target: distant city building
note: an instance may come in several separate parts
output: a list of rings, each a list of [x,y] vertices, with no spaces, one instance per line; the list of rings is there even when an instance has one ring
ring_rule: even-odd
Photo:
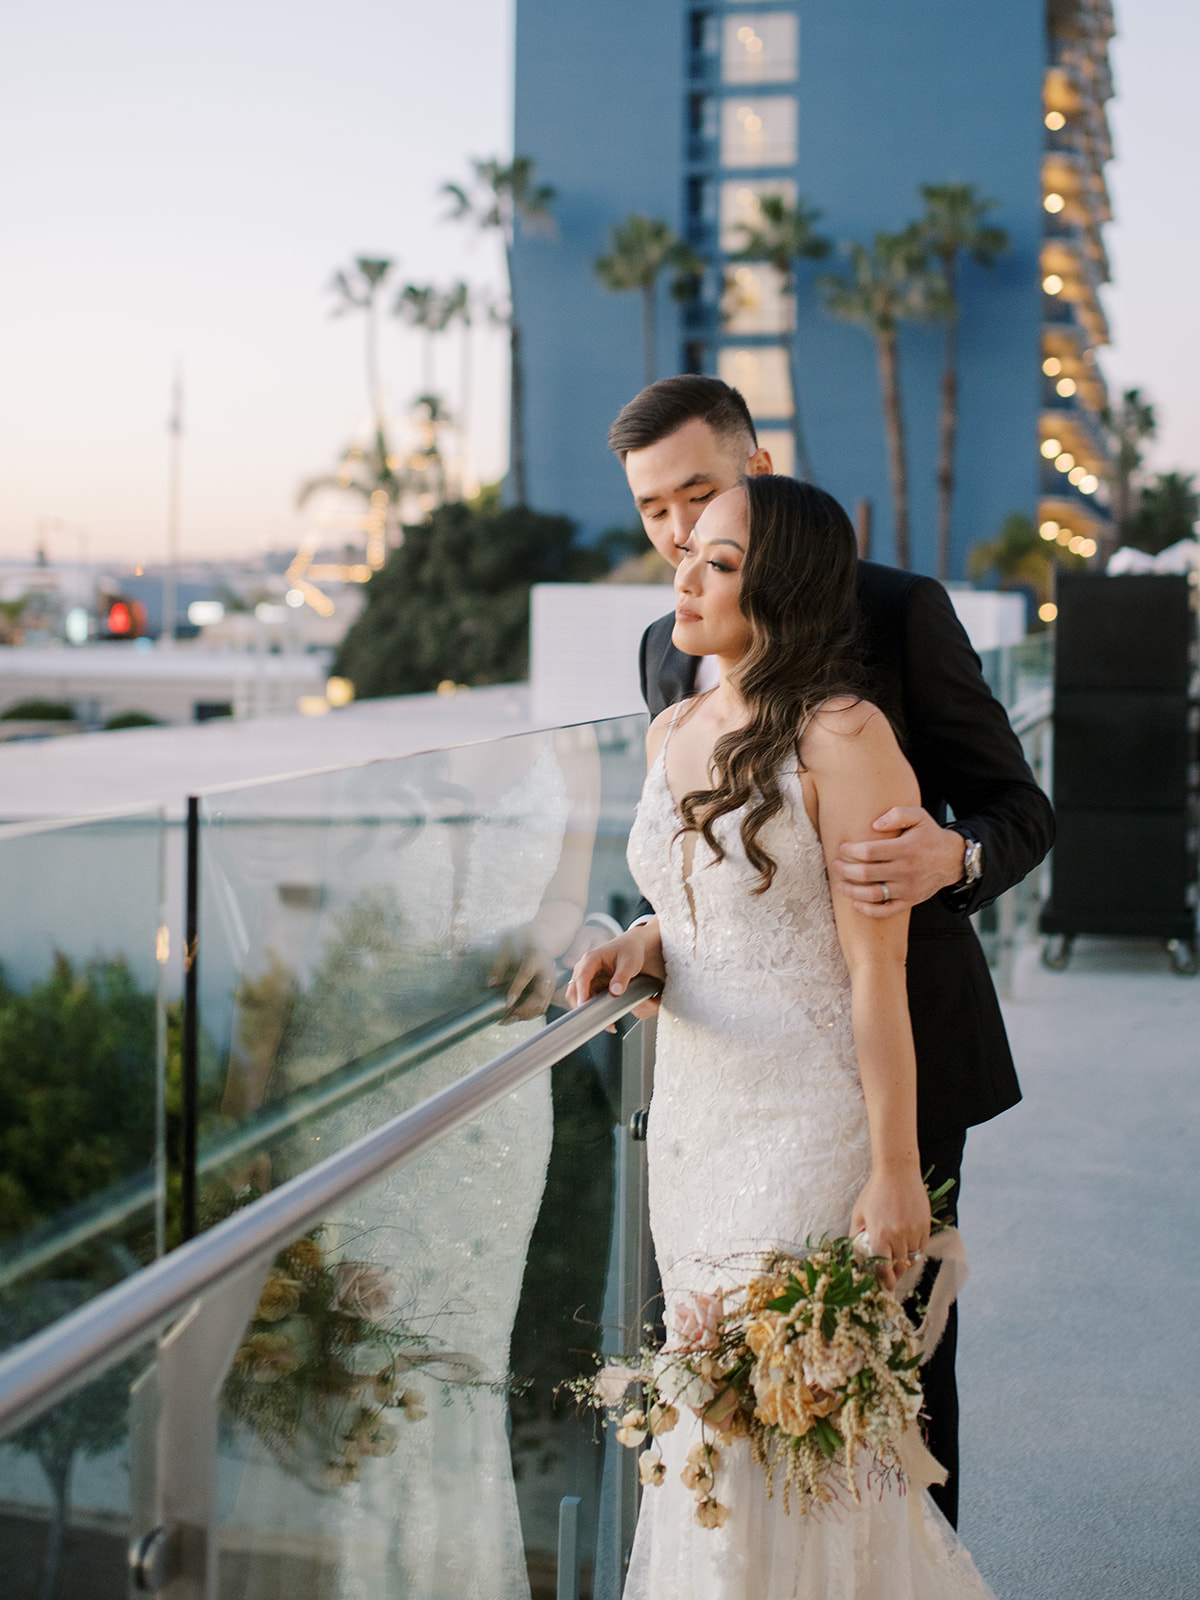
[[[1108,274],[1100,226],[1110,217],[1103,173],[1110,150],[1104,107],[1111,92],[1106,46],[1113,30],[1110,0],[1049,0],[1011,0],[1006,6],[947,6],[943,0],[847,5],[844,0],[750,0],[694,5],[678,0],[617,0],[602,6],[563,6],[556,0],[517,0],[514,149],[535,159],[538,180],[555,185],[557,237],[519,237],[515,255],[516,301],[525,354],[528,497],[540,509],[572,515],[590,535],[635,520],[620,470],[605,448],[606,425],[643,381],[639,296],[606,291],[593,270],[615,227],[633,212],[665,219],[708,264],[698,298],[677,304],[660,282],[654,370],[717,372],[744,392],[779,470],[791,471],[793,391],[779,334],[794,317],[799,397],[815,477],[849,507],[871,502],[874,556],[893,559],[892,513],[876,353],[871,337],[825,312],[813,281],[820,270],[844,270],[844,259],[802,264],[791,306],[768,266],[736,260],[741,223],[755,221],[762,197],[775,194],[820,208],[819,230],[839,244],[901,229],[923,210],[918,184],[968,183],[997,204],[989,219],[1007,231],[1012,247],[990,271],[967,260],[961,268],[960,410],[951,576],[962,576],[967,551],[1015,512],[1037,517],[1048,537],[1087,539],[1106,530],[1106,446],[1099,419],[1105,391],[1094,353],[1108,338],[1097,290]],[[913,566],[931,572],[936,566],[936,472],[943,329],[937,325],[903,327],[900,349],[911,493]]]

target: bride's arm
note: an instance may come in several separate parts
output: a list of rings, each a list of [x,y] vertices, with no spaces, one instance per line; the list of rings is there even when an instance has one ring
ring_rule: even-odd
[[[618,937],[589,951],[576,964],[565,994],[569,1006],[576,1007],[600,993],[621,994],[633,978],[644,972],[663,980],[665,972],[657,917],[652,916],[632,927]],[[646,738],[647,768],[653,767],[677,708],[669,707],[651,722]],[[653,999],[634,1008],[633,1015],[643,1017],[654,1015],[659,1008],[659,1000]]]
[[[906,991],[907,914],[880,921],[856,915],[852,902],[837,894],[833,898],[837,929],[851,978],[853,1032],[870,1128],[872,1173],[855,1206],[851,1229],[866,1228],[873,1252],[902,1264],[910,1253],[923,1249],[931,1230],[929,1204],[922,1178],[917,1138],[916,1065]],[[890,807],[920,804],[917,782],[883,713],[867,702],[834,702],[811,720],[800,745],[806,794],[829,869],[842,847]],[[884,1276],[894,1283],[894,1270]]]

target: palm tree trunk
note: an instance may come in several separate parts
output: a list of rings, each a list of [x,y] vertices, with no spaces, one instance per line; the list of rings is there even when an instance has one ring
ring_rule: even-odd
[[[375,291],[373,287],[369,293],[366,319],[366,367],[369,402],[377,429],[382,429],[382,401],[380,390],[378,364],[377,331],[377,312]]]
[[[644,375],[644,384],[648,386],[656,380],[656,284],[642,286],[642,304]]]
[[[955,480],[955,457],[957,428],[958,388],[957,360],[958,326],[954,256],[943,258],[944,275],[951,302],[951,311],[946,324],[939,432],[937,570],[939,578],[944,582],[950,578],[952,519],[952,509]]]
[[[472,326],[470,320],[464,320],[462,324],[459,407],[459,427],[458,498],[465,499],[467,492],[467,485],[471,475],[471,450],[470,445],[472,389]]]
[[[788,323],[781,337],[792,393],[793,410],[792,415],[792,427],[794,454],[793,469],[796,477],[807,482],[815,482],[802,425],[796,354],[795,322],[796,318],[795,281],[789,277],[784,281],[784,308]]]
[[[899,379],[897,334],[893,332],[876,334],[877,351],[887,442],[892,493],[896,565],[902,568],[911,566],[908,491],[904,423]]]
[[[506,243],[505,251],[510,303],[510,469],[513,499],[517,506],[527,505],[526,470],[524,432],[524,379],[519,325],[516,315],[511,246]]]

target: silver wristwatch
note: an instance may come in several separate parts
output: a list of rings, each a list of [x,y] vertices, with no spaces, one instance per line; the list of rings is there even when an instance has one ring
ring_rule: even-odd
[[[982,843],[970,835],[963,834],[965,844],[962,875],[955,887],[959,889],[970,888],[981,879],[983,872],[983,850]]]

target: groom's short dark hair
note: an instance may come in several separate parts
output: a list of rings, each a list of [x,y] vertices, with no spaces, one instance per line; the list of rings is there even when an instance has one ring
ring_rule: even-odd
[[[748,436],[753,448],[757,446],[757,437],[748,406],[739,391],[718,378],[693,373],[660,380],[649,385],[624,406],[610,427],[608,437],[609,447],[623,463],[628,452],[647,448],[668,437],[691,420],[703,420],[719,436],[727,439]]]

